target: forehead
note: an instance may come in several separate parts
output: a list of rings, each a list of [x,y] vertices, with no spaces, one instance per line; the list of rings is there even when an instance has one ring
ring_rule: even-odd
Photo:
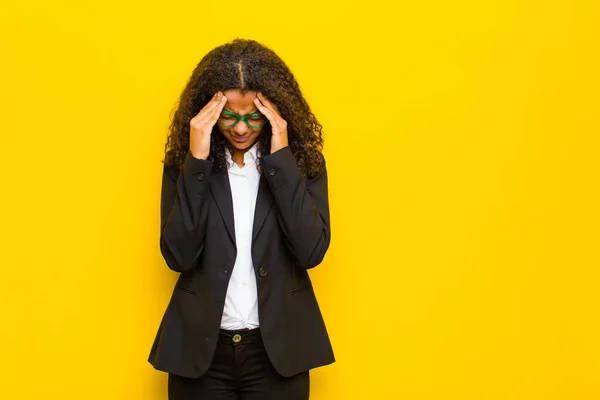
[[[244,115],[249,114],[257,110],[254,103],[254,99],[257,95],[256,91],[250,91],[243,93],[239,90],[229,90],[224,92],[227,102],[224,107],[224,109],[233,112],[237,114]]]

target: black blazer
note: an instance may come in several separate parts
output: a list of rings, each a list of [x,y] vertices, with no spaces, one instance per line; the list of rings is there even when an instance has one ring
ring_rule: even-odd
[[[254,216],[251,253],[257,282],[260,331],[271,363],[280,374],[286,377],[336,361],[307,270],[320,264],[330,244],[330,223],[326,166],[324,159],[317,175],[309,180],[304,180],[289,146],[263,157],[260,164],[262,168]],[[148,360],[156,369],[186,377],[201,377],[210,366],[216,346],[228,284],[237,254],[235,241],[232,197],[227,169],[213,170],[214,161],[197,159],[188,152],[181,170],[176,165],[164,166],[162,185],[160,250],[169,268],[180,273],[169,303],[160,323]]]

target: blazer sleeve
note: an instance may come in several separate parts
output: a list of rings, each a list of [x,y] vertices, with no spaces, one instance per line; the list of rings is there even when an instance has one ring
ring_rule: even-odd
[[[161,213],[160,250],[169,268],[178,272],[188,271],[195,267],[203,250],[208,211],[206,198],[213,165],[212,159],[204,160],[195,158],[188,150],[181,171],[177,165],[164,166],[163,170],[161,194]]]
[[[296,259],[299,266],[308,269],[316,266],[321,263],[330,244],[330,219],[328,197],[327,172],[324,158],[316,176],[309,180],[305,179],[297,166],[295,158],[290,148],[287,146],[262,158],[262,166],[264,174],[271,188],[276,206],[278,210],[279,220],[289,248]]]

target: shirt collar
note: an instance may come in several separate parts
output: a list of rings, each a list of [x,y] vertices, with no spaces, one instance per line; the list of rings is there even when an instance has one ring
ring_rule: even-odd
[[[258,140],[244,155],[244,162],[245,166],[250,164],[250,165],[255,163],[258,156]],[[230,150],[226,147],[225,154],[226,161],[228,169],[236,165],[232,158]]]

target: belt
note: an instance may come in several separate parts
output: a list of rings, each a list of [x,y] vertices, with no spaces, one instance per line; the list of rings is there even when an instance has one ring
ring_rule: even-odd
[[[221,329],[220,332],[219,341],[225,341],[229,343],[233,342],[234,344],[249,343],[254,343],[262,341],[260,330],[259,328],[251,329],[245,328],[247,329],[231,330],[227,330]]]

